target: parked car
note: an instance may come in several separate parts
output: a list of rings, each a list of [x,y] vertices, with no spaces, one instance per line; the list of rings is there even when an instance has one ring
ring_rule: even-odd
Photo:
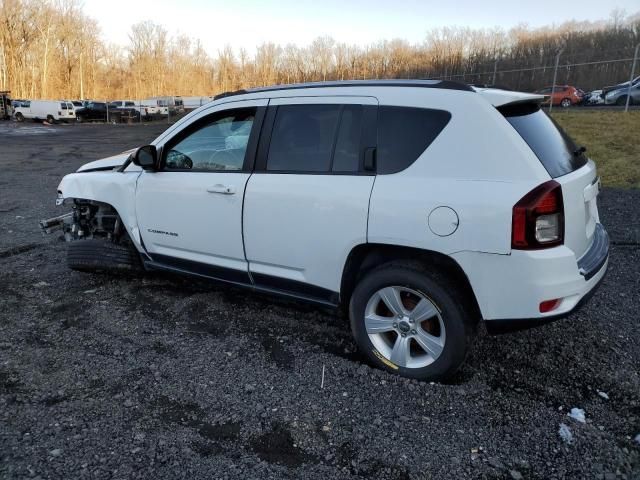
[[[552,88],[551,86],[540,89],[534,93],[549,96],[549,99],[545,100],[545,104],[552,100],[554,106],[558,105],[565,108],[582,102],[582,96],[579,90],[573,86],[565,85],[557,85]]]
[[[72,100],[71,102],[73,106],[75,111],[77,112],[77,110],[84,107],[89,103],[88,101],[76,100]]]
[[[6,120],[10,119],[13,114],[13,109],[12,102],[9,96],[10,92],[8,91],[0,91],[0,119],[4,119]]]
[[[629,97],[629,105],[640,104],[640,82],[636,84],[629,89],[627,81],[627,85],[615,90],[610,90],[605,94],[604,103],[608,105],[615,105],[624,106],[627,102],[627,97]]]
[[[176,114],[184,111],[184,104],[182,98],[173,96],[162,96],[158,97],[154,97],[143,100],[142,103],[146,106],[157,107],[157,113],[161,115],[176,115]]]
[[[133,110],[144,118],[148,118],[158,112],[151,107],[142,106],[141,102],[137,102],[130,100],[117,100],[109,103],[109,107],[114,109],[127,110]]]
[[[109,107],[105,102],[89,102],[85,107],[79,108],[76,112],[77,122],[98,121],[114,123],[120,123],[126,120],[139,121],[139,113],[136,109],[128,108],[117,108]]]
[[[629,80],[618,84],[604,87],[603,86],[602,93],[603,98],[610,92],[616,90],[620,90],[626,88],[628,88],[629,84]],[[632,86],[640,85],[640,76],[634,78],[631,82],[631,86],[634,87]]]
[[[202,106],[212,101],[213,101],[213,97],[203,96],[190,96],[186,97],[182,97],[183,105],[184,110],[193,110]]]
[[[599,220],[596,202],[600,185],[594,162],[541,109],[542,95],[477,88],[449,81],[388,80],[311,83],[234,92],[222,95],[174,124],[149,145],[85,165],[61,180],[56,204],[72,206],[73,212],[40,223],[48,232],[62,227],[68,243],[67,266],[82,271],[125,271],[159,270],[195,276],[347,311],[355,341],[371,363],[387,371],[418,379],[445,379],[454,373],[466,358],[479,320],[493,333],[541,325],[569,314],[582,305],[602,280],[608,265],[609,238]]]
[[[24,100],[19,106],[14,109],[14,116],[19,123],[26,119],[39,120],[44,120],[51,124],[60,121],[75,121],[76,117],[72,103],[64,100]]]
[[[588,106],[603,105],[604,103],[604,97],[602,94],[602,90],[594,90],[584,95],[583,104]]]

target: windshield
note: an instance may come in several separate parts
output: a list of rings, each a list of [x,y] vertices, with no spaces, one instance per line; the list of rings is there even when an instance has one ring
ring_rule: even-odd
[[[552,178],[556,178],[572,172],[587,164],[587,159],[583,152],[552,118],[542,111],[538,104],[521,104],[519,105],[507,105],[498,109],[504,115],[506,119],[525,141],[541,162]]]

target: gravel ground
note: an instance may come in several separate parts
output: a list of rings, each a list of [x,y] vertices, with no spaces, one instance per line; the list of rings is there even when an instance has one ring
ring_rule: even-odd
[[[609,275],[586,308],[561,322],[526,332],[491,338],[481,331],[467,364],[448,385],[403,380],[366,366],[356,352],[346,321],[306,306],[160,274],[131,279],[72,272],[65,267],[65,244],[56,236],[42,237],[36,221],[64,212],[53,204],[59,178],[84,163],[152,140],[166,125],[111,126],[101,125],[46,126],[0,122],[0,470],[0,478],[130,479],[135,478],[333,478],[421,479],[426,478],[640,478],[640,444],[633,439],[640,433],[640,326],[638,311],[640,303],[640,191],[603,190],[600,212],[613,240]],[[586,424],[567,416],[573,406],[586,410]],[[561,424],[567,425],[574,439],[568,444],[558,435]]]

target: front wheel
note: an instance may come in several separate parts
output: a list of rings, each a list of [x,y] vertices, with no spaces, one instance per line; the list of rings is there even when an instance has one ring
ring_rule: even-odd
[[[19,112],[15,114],[15,118],[17,122],[23,122],[25,118],[21,112]]]
[[[122,273],[132,274],[143,271],[139,255],[133,246],[125,243],[118,244],[106,239],[83,239],[81,240],[75,240],[68,244],[67,257],[67,263],[68,267],[74,270],[89,272]]]
[[[402,376],[424,380],[442,380],[454,374],[463,363],[469,350],[474,331],[473,323],[465,311],[463,298],[458,289],[446,276],[409,264],[388,264],[377,268],[365,276],[356,287],[351,298],[349,311],[352,331],[359,348],[373,364],[385,370]]]
[[[565,98],[561,100],[561,103],[560,103],[563,108],[567,108],[571,106],[571,101],[569,98]]]

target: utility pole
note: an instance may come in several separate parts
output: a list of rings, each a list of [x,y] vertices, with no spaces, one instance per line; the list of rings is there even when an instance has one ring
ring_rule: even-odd
[[[553,95],[555,88],[557,77],[557,72],[559,64],[559,60],[561,55],[562,54],[564,49],[563,48],[558,51],[556,58],[554,72],[553,81],[552,85],[550,102],[549,107],[549,112],[551,112],[553,104]]]
[[[638,54],[640,47],[640,43],[636,45],[634,55],[629,83],[627,91],[626,101],[625,108],[625,112],[628,112],[628,107],[629,107],[632,84],[634,77]]]
[[[492,81],[492,86],[495,86],[496,78],[497,71],[498,59],[495,59],[494,66]]]

